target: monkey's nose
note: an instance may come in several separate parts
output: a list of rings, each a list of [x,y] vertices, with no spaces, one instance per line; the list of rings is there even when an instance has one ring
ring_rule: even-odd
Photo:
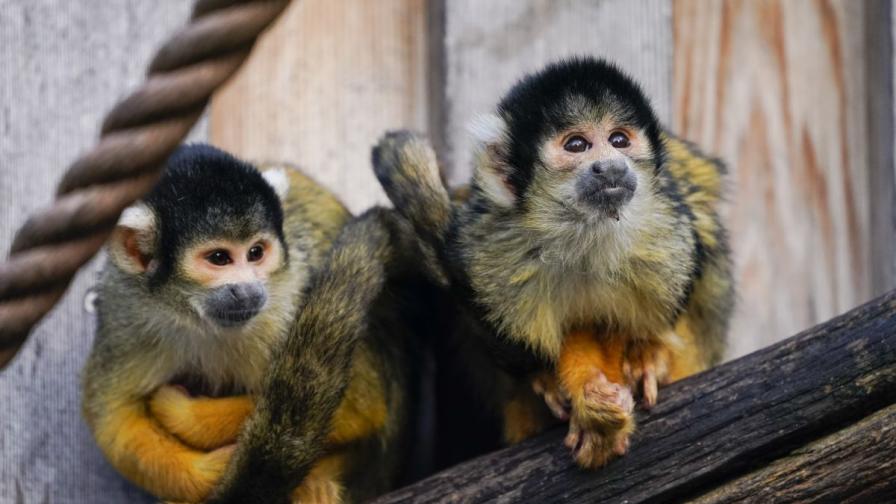
[[[256,309],[263,305],[266,300],[266,293],[263,285],[259,282],[247,282],[245,283],[238,283],[225,285],[233,300],[239,305],[247,309]]]
[[[595,162],[591,167],[592,173],[597,177],[612,185],[614,185],[624,177],[628,171],[628,167],[624,160],[618,159],[612,159],[610,160],[603,160]]]

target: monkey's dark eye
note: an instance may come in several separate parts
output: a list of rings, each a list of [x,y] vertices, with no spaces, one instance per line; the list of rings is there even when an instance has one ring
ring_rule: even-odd
[[[591,144],[584,138],[581,136],[577,135],[572,137],[571,137],[565,142],[563,147],[567,152],[578,153],[584,152],[590,148]]]
[[[224,266],[231,263],[232,260],[228,252],[224,250],[215,250],[206,256],[206,260],[210,263],[217,266]]]
[[[628,137],[625,133],[619,132],[618,131],[613,133],[609,136],[608,140],[614,148],[620,149],[630,147],[630,141]]]
[[[264,255],[264,247],[260,244],[256,244],[250,248],[247,254],[247,260],[250,262],[255,262],[260,260]]]

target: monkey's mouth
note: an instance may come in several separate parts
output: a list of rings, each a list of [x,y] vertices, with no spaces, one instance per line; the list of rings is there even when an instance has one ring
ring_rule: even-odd
[[[209,314],[210,318],[218,325],[227,328],[237,327],[245,324],[259,313],[260,309],[256,308],[251,309],[229,310],[219,310]]]
[[[580,188],[579,195],[579,199],[589,207],[593,208],[600,212],[619,221],[619,211],[633,198],[635,190],[634,184],[627,184],[623,182],[608,184],[598,187],[590,187]]]

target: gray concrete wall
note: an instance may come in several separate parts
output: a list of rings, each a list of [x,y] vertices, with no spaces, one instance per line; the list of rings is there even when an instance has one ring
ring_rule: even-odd
[[[15,230],[29,212],[49,204],[57,181],[68,163],[94,143],[102,114],[142,79],[151,53],[163,38],[186,21],[192,1],[180,0],[79,0],[0,0],[0,249],[6,254]],[[14,362],[0,376],[0,503],[150,502],[150,498],[123,481],[102,458],[81,418],[79,403],[79,374],[93,335],[93,317],[83,309],[85,295],[95,280],[97,261],[83,270],[54,312],[39,326]],[[205,137],[202,127],[196,137]]]

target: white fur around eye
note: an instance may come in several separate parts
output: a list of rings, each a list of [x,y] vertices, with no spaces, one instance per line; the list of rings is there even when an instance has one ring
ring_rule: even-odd
[[[264,171],[262,175],[266,182],[270,185],[281,200],[284,200],[288,193],[289,189],[289,178],[284,168],[277,168]]]
[[[143,203],[139,203],[125,209],[122,213],[118,222],[118,226],[143,231],[151,230],[155,224],[155,217],[152,211]]]

